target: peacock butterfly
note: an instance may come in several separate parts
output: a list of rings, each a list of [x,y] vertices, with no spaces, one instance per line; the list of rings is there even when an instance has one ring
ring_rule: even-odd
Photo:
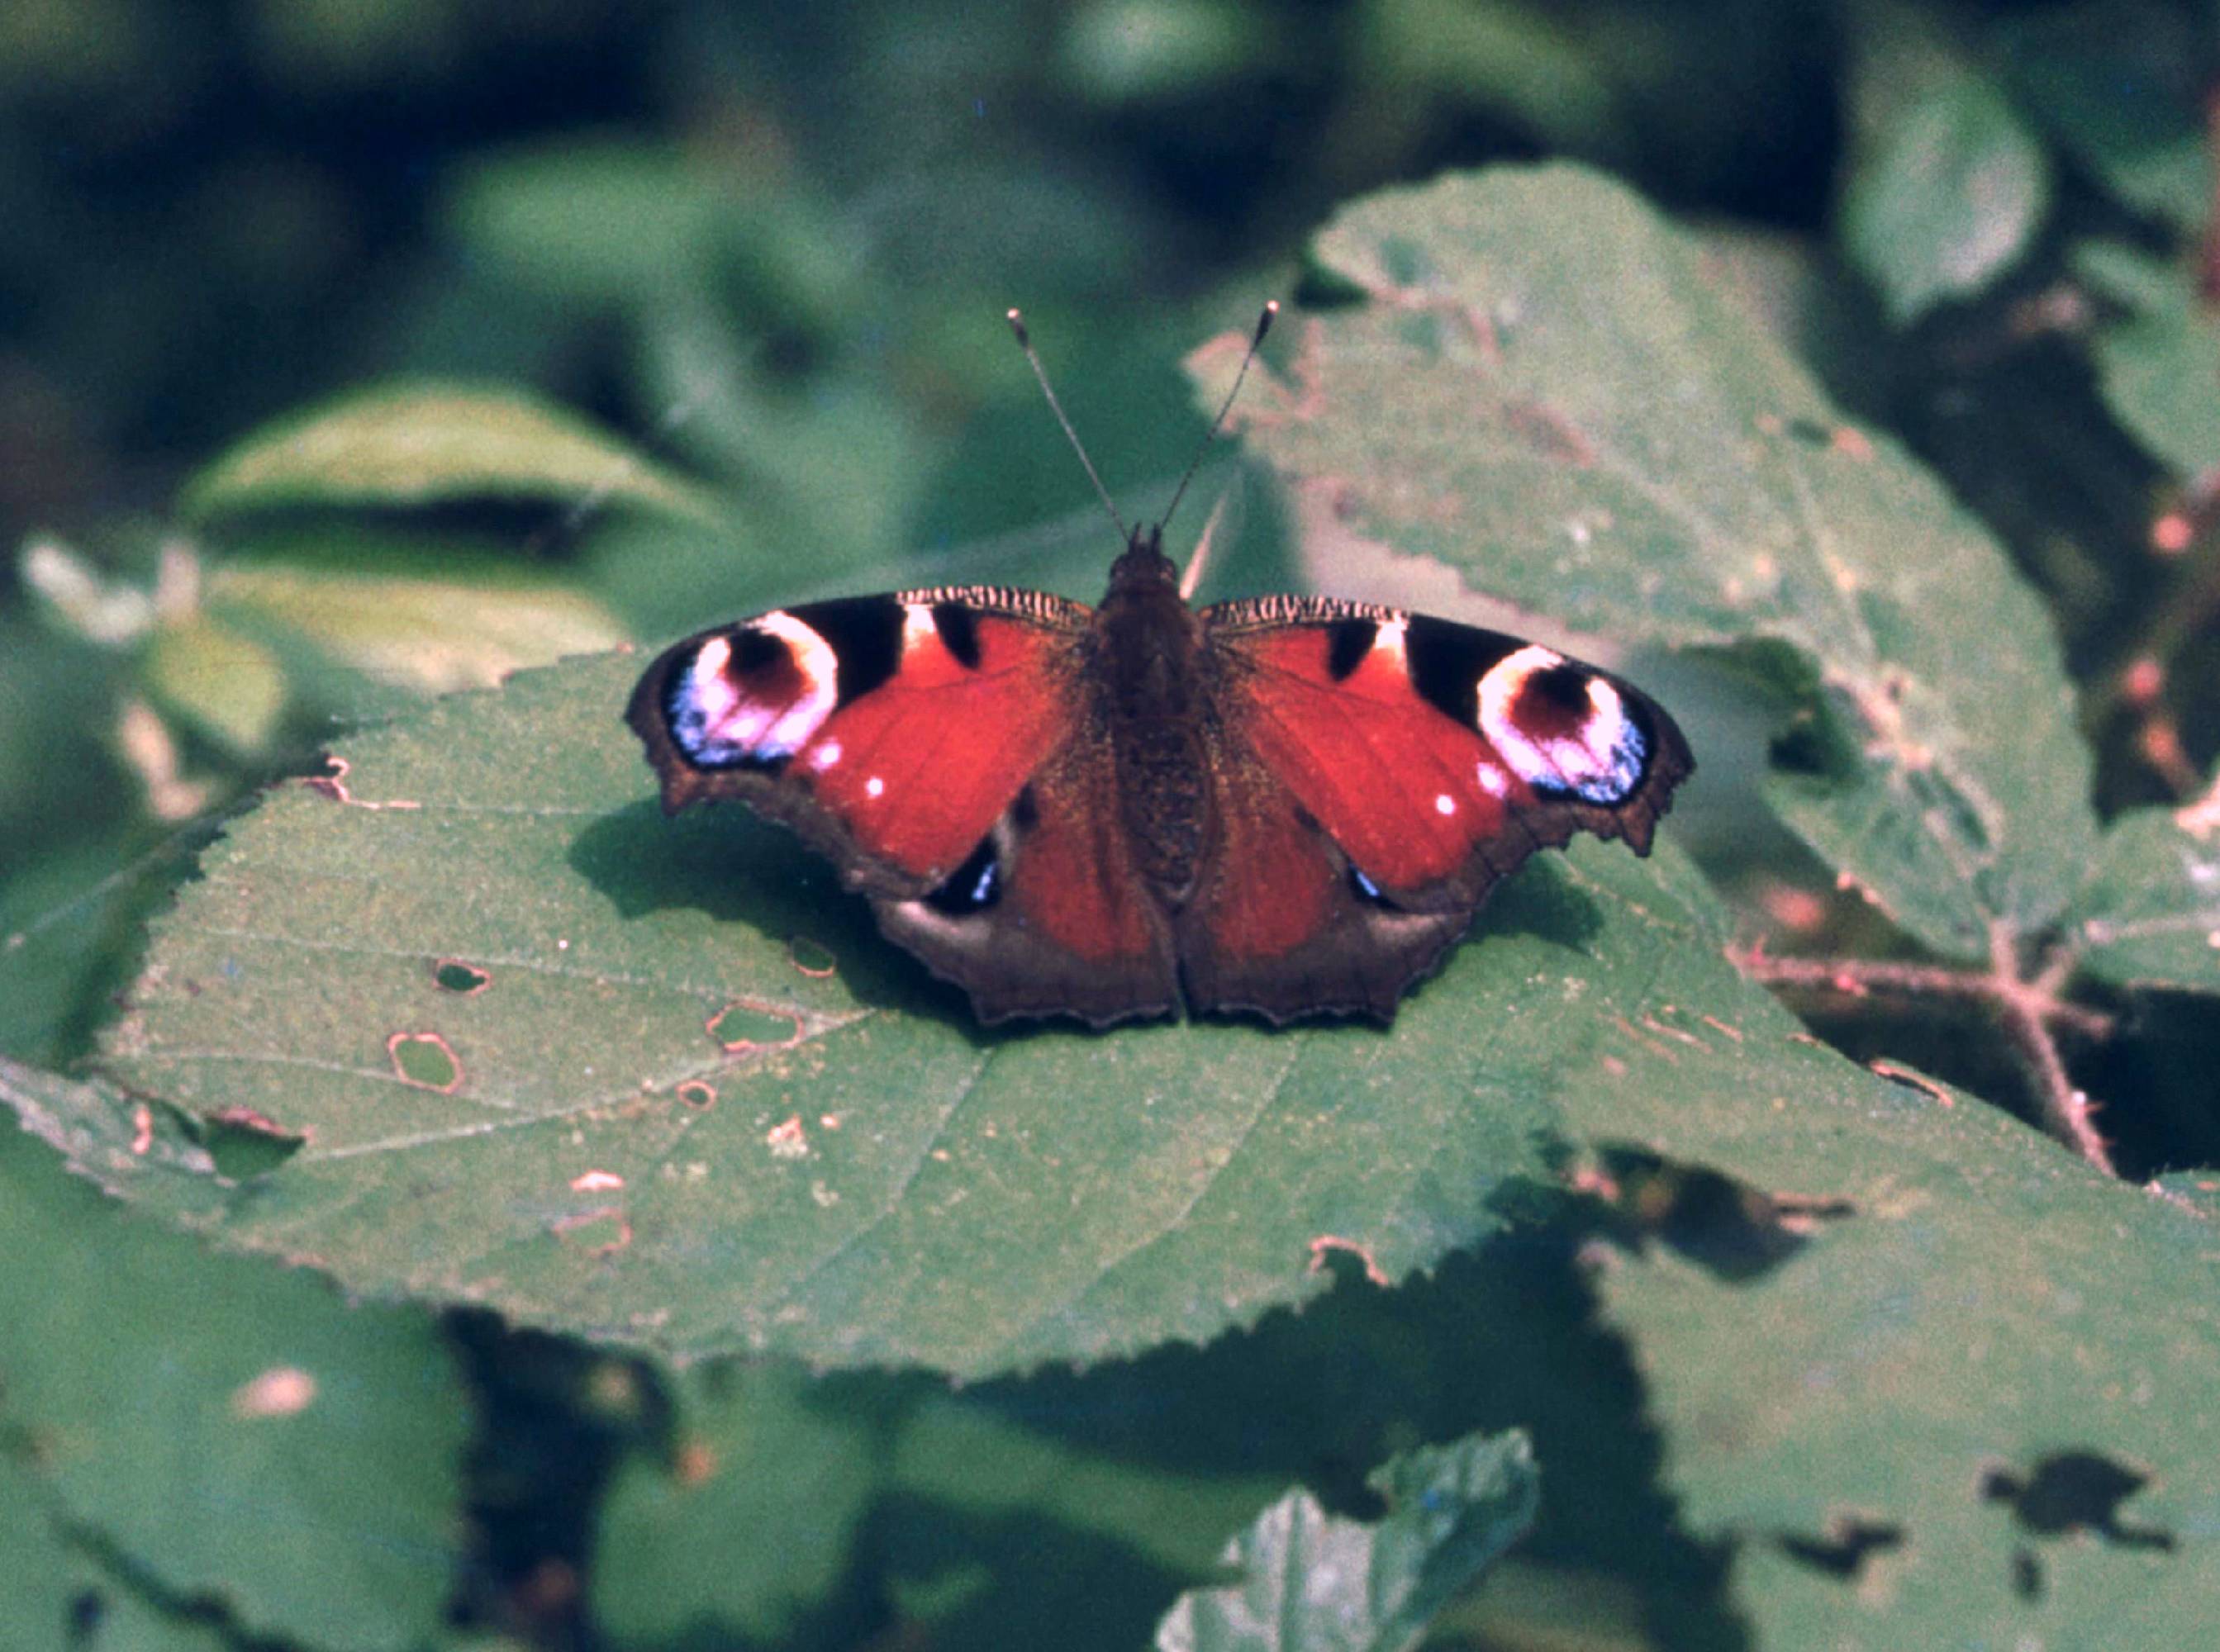
[[[1400,997],[1463,933],[1488,890],[1535,851],[1587,831],[1648,853],[1656,824],[1694,765],[1685,739],[1664,708],[1618,677],[1518,638],[1385,607],[1285,595],[1190,608],[1157,523],[1130,530],[1096,609],[1040,592],[985,586],[938,587],[808,603],[705,631],[665,651],[640,678],[626,714],[660,781],[664,808],[735,797],[796,832],[870,901],[882,932],[968,993],[982,1021],[1067,1014],[1096,1025],[1176,1012],[1251,1012],[1274,1022],[1350,1012],[1392,1020]],[[1026,343],[1056,416],[1070,427]]]

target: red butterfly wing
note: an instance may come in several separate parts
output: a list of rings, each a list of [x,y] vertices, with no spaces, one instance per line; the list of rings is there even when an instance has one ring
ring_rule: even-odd
[[[1091,611],[1038,593],[966,587],[802,605],[699,634],[666,651],[643,676],[627,713],[660,777],[667,811],[698,800],[733,797],[788,825],[836,863],[847,883],[870,895],[882,929],[970,993],[982,1020],[1063,1011],[1097,1019],[1167,1010],[1175,1004],[1171,945],[1163,920],[1135,876],[1123,832],[1110,756],[1082,668]]]
[[[1515,638],[1396,611],[1317,599],[1278,598],[1218,606],[1203,613],[1216,725],[1217,846],[1179,933],[1193,1007],[1252,1008],[1278,1019],[1329,1007],[1389,1014],[1402,989],[1460,935],[1489,888],[1539,847],[1562,845],[1579,830],[1624,838],[1643,853],[1674,788],[1693,767],[1684,739],[1663,709],[1618,679]]]
[[[667,651],[643,676],[627,713],[660,777],[666,811],[697,800],[736,797],[790,826],[837,863],[851,885],[887,895],[920,895],[944,882],[969,857],[1070,725],[1076,651],[1090,611],[1038,593],[978,589],[920,591],[804,605],[698,634]]]

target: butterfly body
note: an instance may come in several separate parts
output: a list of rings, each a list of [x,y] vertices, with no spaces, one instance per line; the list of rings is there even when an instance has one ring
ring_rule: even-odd
[[[1647,851],[1656,821],[1693,761],[1669,714],[1619,679],[1516,638],[1373,605],[1284,596],[1189,608],[1155,527],[1132,533],[1095,609],[1032,591],[945,587],[798,606],[697,634],[664,653],[644,675],[627,710],[671,811],[701,799],[738,798],[795,829],[870,900],[883,932],[969,993],[982,1020],[1065,1014],[1097,1025],[1178,1011],[1256,1013],[1276,1023],[1325,1013],[1391,1018],[1400,994],[1462,935],[1488,889],[1533,851],[1588,830]]]

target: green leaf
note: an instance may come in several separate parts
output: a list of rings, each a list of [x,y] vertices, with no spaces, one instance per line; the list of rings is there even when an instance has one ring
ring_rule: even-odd
[[[2193,12],[2150,0],[2083,0],[2032,9],[2000,23],[1998,35],[2008,54],[2017,90],[2035,116],[2082,166],[2129,209],[2161,219],[2187,235],[2201,233],[2211,211],[2214,180],[2200,107],[2210,23]]]
[[[2197,1641],[2220,1584],[2220,1312],[2211,1287],[2220,1240],[2211,1214],[2159,1192],[2110,1181],[2002,1115],[1942,1088],[1901,1090],[1902,1104],[1854,1106],[1847,1082],[1818,1090],[1736,1082],[1718,1063],[1682,1050],[1688,1084],[1719,1078],[1704,1116],[1662,1130],[1633,1086],[1619,1124],[1707,1169],[1731,1170],[1746,1207],[1762,1210],[1769,1247],[1742,1264],[1655,1243],[1600,1271],[1609,1318],[1633,1341],[1665,1445],[1663,1480],[1696,1538],[1734,1545],[1733,1593],[1759,1647],[2167,1646]]]
[[[1331,1517],[1306,1490],[1289,1492],[1229,1544],[1224,1562],[1242,1574],[1238,1582],[1184,1594],[1159,1627],[1154,1644],[1163,1652],[1396,1652],[1416,1645],[1434,1614],[1531,1525],[1537,1507],[1537,1480],[1525,1438],[1515,1432],[1418,1450],[1394,1460],[1371,1479],[1391,1508],[1374,1524]]]
[[[1968,297],[1987,288],[2024,256],[2046,215],[2050,191],[2047,157],[2005,93],[1993,81],[1904,26],[1868,30],[1853,96],[1860,106],[1859,128],[1842,201],[1842,236],[1850,259],[1877,287],[1894,323],[1908,324],[1942,301]],[[1902,22],[1893,9],[1882,16]]]
[[[2103,396],[2114,415],[2148,452],[2183,480],[2199,476],[2220,463],[2220,402],[2211,390],[2220,373],[2220,327],[2198,295],[2187,268],[2117,242],[2085,241],[2073,249],[2072,263],[2080,277],[2123,308],[2125,313],[2098,325],[2093,346]]]
[[[2076,936],[2078,967],[2117,986],[2212,994],[2220,991],[2220,823],[2210,798],[2186,809],[2147,808],[2127,814],[2110,826],[2069,919]]]
[[[33,1470],[0,1450],[0,1575],[8,1584],[0,1593],[0,1644],[28,1649],[67,1649],[67,1652],[223,1652],[225,1643],[210,1625],[160,1615],[94,1558],[83,1543],[71,1541],[61,1516]]]
[[[270,651],[255,641],[197,614],[163,625],[154,633],[145,665],[147,688],[165,709],[180,715],[239,754],[259,756],[270,747],[285,706],[286,687],[282,665]]]
[[[372,572],[262,560],[228,564],[209,576],[209,613],[253,632],[277,631],[311,645],[322,657],[385,684],[427,695],[493,684],[514,670],[572,654],[601,651],[629,640],[624,627],[596,600],[559,577],[529,568],[457,560],[443,570],[408,569],[398,556],[368,561]],[[367,550],[378,542],[349,536]]]
[[[290,507],[407,508],[489,498],[571,504],[627,504],[715,521],[723,508],[695,484],[670,474],[578,417],[519,391],[427,382],[384,386],[278,421],[246,439],[197,475],[183,493],[180,513],[191,521]]]
[[[670,1462],[630,1462],[613,1484],[596,1539],[594,1605],[598,1621],[625,1644],[739,1636],[790,1648],[853,1645],[859,1603],[884,1599],[941,1643],[1131,1648],[1179,1584],[1208,1575],[1226,1533],[1248,1519],[1281,1483],[1167,1465],[1132,1451],[1113,1455],[1024,1425],[979,1400],[904,1375],[813,1379],[783,1362],[697,1368],[673,1381],[678,1418]],[[1021,1415],[1057,1403],[1003,1395]]]
[[[1444,976],[1406,1005],[1391,1035],[1347,1025],[1274,1034],[1248,1024],[1159,1025],[1104,1038],[1057,1026],[982,1036],[961,999],[881,939],[823,863],[739,809],[663,817],[635,744],[614,718],[640,663],[621,657],[533,673],[348,743],[344,777],[279,790],[215,848],[158,933],[132,1015],[109,1040],[109,1065],[130,1086],[205,1119],[244,1107],[303,1143],[284,1164],[234,1196],[178,1160],[166,1175],[144,1157],[103,1174],[126,1190],[195,1212],[234,1243],[316,1256],[354,1289],[484,1302],[523,1321],[689,1352],[776,1349],[824,1363],[921,1362],[968,1375],[1211,1336],[1322,1287],[1317,1247],[1354,1246],[1395,1278],[1498,1226],[1489,1193],[1534,1156],[1560,1052],[1624,1013],[1656,975],[1716,944],[1687,903],[1705,900],[1688,869],[1593,842],[1518,879]],[[453,1082],[434,1086],[403,1058],[437,1047],[452,1057]],[[446,959],[486,977],[475,991],[453,990]],[[745,1038],[726,1024],[734,1005],[755,1018]]]
[[[1588,628],[1686,645],[1786,642],[1809,664],[1809,714],[1775,758],[1774,803],[1792,827],[1912,934],[1944,954],[1986,957],[1992,920],[2037,928],[2064,907],[2094,841],[2087,762],[2048,615],[1997,545],[1933,479],[1886,441],[1846,429],[1808,374],[1706,277],[1691,244],[1624,190],[1564,165],[1468,176],[1376,196],[1342,214],[1316,242],[1315,257],[1357,299],[1302,320],[1281,389],[1250,393],[1235,415],[1299,496],[1318,583],[1340,589],[1396,552],[1451,567],[1467,585]]]
[[[348,1308],[321,1279],[263,1262],[209,1256],[189,1239],[135,1222],[17,1134],[0,1141],[1,1311],[10,1334],[0,1354],[0,1434],[28,1440],[38,1479],[64,1519],[178,1599],[208,1598],[249,1631],[333,1649],[414,1648],[440,1626],[457,1561],[465,1408],[459,1383],[430,1321],[421,1312]],[[80,1085],[0,1061],[0,1094],[33,1128],[100,1105]],[[154,1151],[154,1110],[125,1109],[121,1152]]]
[[[867,1418],[812,1402],[812,1380],[790,1365],[715,1369],[685,1381],[676,1461],[665,1466],[635,1457],[620,1474],[605,1499],[596,1548],[594,1603],[598,1621],[621,1644],[675,1643],[689,1627],[760,1644],[793,1645],[806,1612],[822,1609],[849,1567],[858,1526],[884,1476]]]

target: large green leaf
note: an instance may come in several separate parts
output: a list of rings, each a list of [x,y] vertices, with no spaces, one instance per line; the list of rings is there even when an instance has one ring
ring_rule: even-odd
[[[1281,389],[1249,395],[1236,416],[1300,494],[1319,556],[1349,557],[1352,534],[1454,568],[1465,584],[1588,628],[1693,645],[1777,639],[1800,653],[1819,683],[1813,720],[1799,732],[1774,792],[1785,820],[1914,935],[1945,953],[1986,957],[1991,921],[2036,927],[2064,907],[2094,839],[2087,764],[2048,617],[1995,544],[1935,481],[1887,441],[1846,430],[1809,375],[1706,277],[1689,243],[1629,192],[1568,167],[1470,175],[1374,196],[1342,214],[1316,243],[1320,264],[1358,298],[1302,321]]]
[[[792,1648],[807,1613],[825,1611],[849,1566],[859,1525],[883,1479],[870,1416],[812,1402],[810,1379],[791,1365],[709,1368],[687,1381],[675,1462],[630,1461],[607,1495],[595,1550],[595,1608],[605,1628],[625,1645],[675,1644],[688,1630]]]
[[[213,1626],[159,1613],[135,1594],[68,1533],[65,1517],[30,1469],[0,1451],[0,1644],[41,1652],[221,1652],[225,1643]]]
[[[383,387],[284,420],[253,434],[201,472],[187,487],[180,508],[191,519],[301,506],[408,507],[486,498],[645,506],[714,521],[723,512],[698,486],[666,471],[575,415],[513,390],[425,382]]]
[[[1972,296],[1990,285],[2026,252],[2049,206],[2049,178],[2046,155],[1999,84],[1959,55],[1910,7],[1869,5],[1862,9],[1852,91],[1856,134],[1841,203],[1842,237],[1852,262],[1878,289],[1893,320],[1905,324],[1942,302]]]
[[[2211,389],[2220,372],[2220,328],[2201,298],[2186,267],[2118,242],[2090,240],[2073,249],[2075,271],[2122,312],[2101,323],[2095,334],[2093,346],[2102,393],[2115,417],[2153,457],[2185,481],[2220,465],[2220,399]]]
[[[486,1302],[527,1321],[690,1351],[764,1347],[826,1362],[923,1361],[966,1374],[1205,1337],[1319,1288],[1318,1251],[1355,1245],[1393,1278],[1496,1227],[1489,1192],[1534,1157],[1562,1050],[1631,1011],[1649,981],[1712,944],[1688,914],[1701,889],[1677,862],[1662,876],[1614,846],[1590,844],[1518,879],[1442,978],[1407,1002],[1392,1032],[1344,1025],[1274,1034],[1249,1025],[1157,1025],[1106,1038],[1053,1027],[982,1036],[962,1001],[882,940],[821,863],[737,808],[664,819],[634,743],[614,719],[638,662],[620,657],[536,673],[349,743],[344,779],[282,789],[213,851],[159,935],[108,1063],[128,1085],[207,1119],[242,1107],[302,1143],[284,1165],[233,1194],[138,1160],[127,1178],[144,1194],[199,1210],[233,1241],[319,1261],[355,1288]]]
[[[260,1262],[210,1256],[190,1239],[145,1225],[64,1174],[51,1156],[13,1132],[0,1145],[0,1312],[9,1330],[0,1356],[0,1437],[25,1439],[43,1493],[71,1530],[171,1599],[210,1600],[243,1629],[324,1648],[404,1649],[426,1643],[440,1625],[458,1558],[459,1462],[466,1413],[459,1383],[428,1318],[420,1312],[348,1308],[321,1280]],[[0,1062],[0,1094],[36,1129],[96,1105],[81,1086]],[[152,1147],[153,1113],[142,1107],[122,1148]]]
[[[2209,993],[2220,992],[2220,820],[2210,798],[2183,810],[2158,807],[2134,811],[2111,826],[2070,917],[2075,929],[2080,967],[2117,985]]]
[[[1755,1273],[1656,1245],[1601,1272],[1610,1315],[1639,1349],[1667,1450],[1664,1477],[1696,1535],[1736,1544],[1735,1595],[1764,1648],[2167,1646],[2198,1641],[2220,1583],[2220,1310],[2213,1291],[2220,1237],[2211,1215],[2161,1193],[2100,1180],[2049,1143],[1941,1088],[1830,1124],[1823,1116],[1730,1146],[1702,1125],[1669,1131],[1685,1148],[1712,1137],[1709,1165],[1735,1164],[1770,1237]],[[1708,1061],[1717,1106],[1751,1115],[1809,1104],[1734,1082]]]
[[[1538,1484],[1527,1442],[1513,1433],[1419,1449],[1384,1465],[1371,1481],[1391,1506],[1375,1524],[1330,1516],[1307,1491],[1294,1490],[1267,1510],[1228,1546],[1225,1562],[1241,1574],[1236,1582],[1188,1593],[1160,1624],[1155,1643],[1160,1652],[1400,1652],[1417,1644],[1432,1618],[1452,1596],[1521,1536],[1534,1519]]]

